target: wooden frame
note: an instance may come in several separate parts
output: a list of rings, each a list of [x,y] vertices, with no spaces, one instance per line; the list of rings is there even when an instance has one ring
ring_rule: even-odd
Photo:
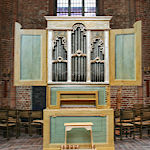
[[[134,28],[128,29],[120,29],[110,30],[110,65],[111,63],[110,72],[110,85],[117,85],[122,86],[120,85],[129,86],[140,86],[142,84],[142,80],[141,65],[141,21],[137,21],[134,25]],[[131,34],[134,33],[135,35],[135,50],[136,48],[135,55],[135,62],[136,66],[135,69],[135,76],[136,76],[135,80],[116,80],[115,77],[115,36],[118,34]]]
[[[106,97],[107,101],[106,99],[106,105],[98,105],[97,108],[100,109],[109,109],[111,105],[110,100],[110,86],[106,86]]]
[[[112,109],[74,109],[70,110],[66,109],[55,109],[49,110],[51,109],[45,109],[44,112],[44,131],[43,146],[43,150],[60,150],[62,143],[58,144],[51,144],[50,141],[50,117],[65,116],[98,116],[102,117],[106,116],[107,124],[107,142],[105,143],[95,143],[96,149],[99,150],[114,150],[114,118],[114,114]],[[90,146],[90,142],[89,144],[76,143],[75,145],[80,145],[80,148],[87,148]]]
[[[14,72],[14,85],[17,86],[42,86],[46,85],[46,79],[47,75],[46,66],[46,35],[46,30],[32,29],[21,29],[21,25],[20,24],[16,22],[15,25],[15,53]],[[21,45],[20,43],[21,39],[21,35],[40,35],[41,37],[42,44],[41,49],[41,80],[20,80],[20,51]]]
[[[83,93],[84,92],[84,93],[89,92],[97,92],[96,108],[101,109],[109,109],[110,107],[110,86],[103,85],[99,86],[95,85],[90,85],[90,87],[106,87],[106,105],[99,105],[98,102],[98,91],[64,91],[59,91],[58,94],[59,96],[59,94],[65,92],[63,93],[67,92],[74,93],[79,92]],[[75,85],[76,86],[71,85],[67,86],[69,85],[64,86],[66,85],[55,85],[51,86],[47,86],[47,90],[46,88],[47,93],[46,97],[47,101],[46,99],[46,104],[47,108],[52,109],[59,109],[60,107],[60,98],[57,97],[58,101],[57,99],[56,105],[51,105],[51,88],[56,87],[78,87],[79,89],[80,90],[81,86],[82,88],[83,86]],[[84,88],[85,87],[89,87],[89,85],[84,85]]]
[[[94,94],[95,96],[95,98],[93,99],[86,99],[78,98],[77,102],[78,101],[83,100],[87,101],[85,100],[89,100],[93,101],[94,100],[97,108],[98,104],[98,91],[58,91],[57,94],[57,100],[58,98],[57,102],[57,106],[60,110],[61,101],[64,101],[64,99],[61,99],[61,95],[64,94],[70,94],[68,95],[73,94],[86,94],[84,95],[89,94]],[[68,101],[70,101],[74,99],[72,98],[73,99],[68,99]]]
[[[65,147],[67,147],[67,131],[70,131],[74,128],[84,128],[89,131],[90,131],[91,146],[93,148],[94,148],[93,141],[92,129],[93,123],[91,122],[83,122],[85,123],[81,122],[76,122],[78,123],[64,123],[65,129]]]

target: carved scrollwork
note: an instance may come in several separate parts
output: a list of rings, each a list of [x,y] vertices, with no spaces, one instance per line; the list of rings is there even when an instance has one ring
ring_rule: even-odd
[[[91,81],[94,82],[104,82],[104,62],[105,64],[104,55],[104,45],[103,41],[99,38],[94,38],[91,45]]]
[[[73,32],[77,30],[77,28],[81,28],[79,29],[83,32],[85,32],[85,26],[81,23],[76,23],[78,24],[74,24],[72,28],[73,28]]]
[[[61,81],[59,82],[63,81],[67,81],[67,58],[66,43],[66,38],[61,36],[57,36],[54,42],[52,43],[54,43],[53,47],[52,60],[52,71],[53,69],[52,76],[52,80],[57,82]]]
[[[61,40],[61,42],[66,50],[67,50],[66,47],[67,49],[67,45],[66,38],[62,36],[57,36],[55,40],[53,40],[53,50],[56,45],[57,45],[57,40],[58,42],[60,38]]]
[[[104,60],[101,60],[100,57],[97,57],[93,60],[91,60],[91,63],[104,63]]]
[[[91,51],[93,51],[95,47],[95,43],[98,48],[99,46],[99,50],[102,51],[103,55],[104,53],[104,42],[99,38],[95,38],[92,40],[91,47]]]
[[[88,56],[86,54],[82,53],[82,51],[81,50],[77,50],[76,53],[75,53],[71,55],[73,57],[78,56],[76,57]]]

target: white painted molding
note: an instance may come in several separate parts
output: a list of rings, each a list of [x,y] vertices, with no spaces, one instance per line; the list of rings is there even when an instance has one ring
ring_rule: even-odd
[[[87,31],[86,34],[87,32],[87,82],[91,82],[91,60],[90,62],[91,54],[91,40],[90,42],[91,36],[91,31]]]
[[[52,44],[53,46],[52,40],[52,35],[53,37],[52,33],[53,34],[52,30],[49,30],[48,33],[48,82],[52,82]]]
[[[113,16],[101,16],[91,17],[87,17],[81,16],[83,17],[67,16],[64,17],[60,16],[45,16],[45,18],[47,21],[47,29],[54,30],[72,30],[73,25],[77,23],[83,23],[85,26],[87,31],[88,30],[110,30],[110,21],[112,17]]]
[[[109,31],[104,31],[104,45],[105,53],[104,57],[106,58],[104,58],[105,62],[104,64],[105,74],[105,79],[104,77],[105,81],[105,82],[109,83]]]
[[[56,21],[58,20],[59,22],[60,20],[64,21],[68,20],[77,21],[110,21],[112,18],[112,16],[99,16],[91,17],[79,16],[81,17],[73,16],[63,16],[65,17],[59,16],[44,16],[47,21],[53,21],[51,20]]]
[[[67,31],[67,61],[68,59],[67,68],[67,77],[68,75],[67,81],[70,82],[71,82],[71,31]]]
[[[63,86],[68,85],[76,85],[74,86],[81,85],[107,85],[110,83],[108,82],[49,82],[48,80],[48,84],[53,85],[65,85]]]

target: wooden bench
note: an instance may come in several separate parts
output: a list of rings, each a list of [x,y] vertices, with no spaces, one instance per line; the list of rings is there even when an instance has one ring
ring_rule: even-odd
[[[64,123],[65,129],[65,144],[64,148],[66,149],[69,148],[69,149],[71,148],[67,146],[67,132],[72,130],[74,128],[84,128],[89,131],[90,131],[91,141],[91,146],[92,150],[94,147],[93,142],[92,129],[93,123],[91,122],[78,122],[74,123]],[[79,148],[79,146],[75,145],[76,146],[75,147]],[[74,146],[70,146],[73,147],[74,147]]]

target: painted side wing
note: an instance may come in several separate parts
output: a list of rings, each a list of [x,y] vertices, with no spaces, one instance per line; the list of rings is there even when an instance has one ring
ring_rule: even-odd
[[[109,61],[110,67],[109,65],[110,71],[110,85],[135,86],[140,86],[142,83],[141,63],[141,21],[137,21],[134,25],[134,28],[126,29],[115,29],[110,31],[110,63]]]
[[[46,85],[46,39],[46,30],[32,29],[21,29],[21,25],[20,24],[16,22],[15,25],[15,39],[14,62],[14,85],[17,86],[42,86]]]

